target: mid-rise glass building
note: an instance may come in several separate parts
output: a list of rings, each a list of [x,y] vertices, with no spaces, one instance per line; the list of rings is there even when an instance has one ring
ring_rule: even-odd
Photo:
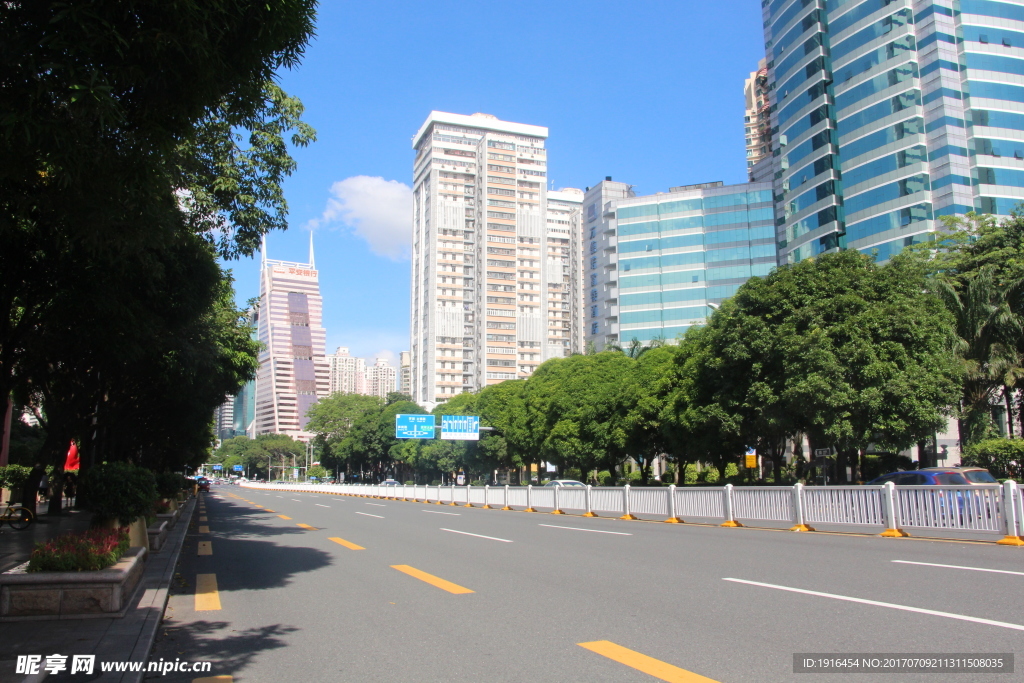
[[[608,179],[587,190],[583,206],[583,308],[586,341],[599,351],[610,344],[627,345],[634,339],[647,343],[660,337],[670,342],[691,326],[703,324],[710,313],[709,304],[717,304],[734,294],[750,277],[767,275],[777,262],[771,184],[766,182],[725,186],[720,182],[671,188],[667,193],[635,197],[629,185]]]
[[[1024,197],[1024,3],[985,0],[763,0],[763,11],[773,128],[776,144],[773,174],[780,264],[795,261],[842,247],[875,253],[883,260],[936,229],[938,217],[972,211],[1005,215]]]

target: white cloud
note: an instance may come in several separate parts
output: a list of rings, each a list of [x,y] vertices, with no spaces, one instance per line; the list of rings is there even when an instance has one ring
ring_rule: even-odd
[[[383,178],[359,175],[333,183],[331,190],[332,197],[328,201],[322,216],[307,223],[308,229],[315,229],[322,226],[343,225],[367,242],[374,253],[396,260],[408,258],[410,243],[413,201],[411,188],[400,182]]]

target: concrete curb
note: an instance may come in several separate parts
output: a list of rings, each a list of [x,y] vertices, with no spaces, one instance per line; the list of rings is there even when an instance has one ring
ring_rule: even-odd
[[[152,572],[147,571],[142,581],[143,593],[130,617],[142,620],[141,630],[130,655],[124,659],[135,662],[147,662],[166,608],[169,595],[169,590],[191,520],[197,505],[198,498],[192,498],[186,505],[188,509],[182,511],[180,518],[166,538],[159,555],[151,555]],[[128,672],[100,678],[96,680],[124,683],[140,683],[145,675],[144,672]],[[165,563],[163,567],[156,566],[161,560]]]

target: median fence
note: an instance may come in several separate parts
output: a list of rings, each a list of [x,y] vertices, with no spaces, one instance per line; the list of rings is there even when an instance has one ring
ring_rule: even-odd
[[[397,485],[244,483],[246,487],[271,490],[305,491],[445,505],[591,516],[611,516],[627,520],[653,517],[669,523],[693,522],[714,523],[729,527],[787,523],[792,531],[814,531],[813,524],[878,528],[881,536],[898,537],[935,531],[1001,535],[1000,545],[1024,545],[1024,504],[1021,490],[1013,480],[999,485],[969,486],[894,486],[891,482],[881,485],[806,487],[799,483],[793,486],[656,487],[580,487]]]

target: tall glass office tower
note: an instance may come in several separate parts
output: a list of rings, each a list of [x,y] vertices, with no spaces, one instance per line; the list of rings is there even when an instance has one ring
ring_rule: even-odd
[[[587,190],[584,201],[583,236],[583,304],[585,341],[599,351],[612,344],[627,345],[635,339],[646,344],[657,338],[673,341],[691,326],[704,324],[711,308],[734,294],[751,276],[765,276],[776,266],[771,185],[765,182],[725,186],[720,182],[674,187],[666,193],[636,197],[629,185],[608,179]]]
[[[773,164],[780,263],[792,262],[842,247],[876,253],[883,260],[936,229],[939,217],[973,211],[1006,215],[1024,196],[1024,3],[993,0],[763,0],[763,13],[772,105],[772,125],[778,141]]]

